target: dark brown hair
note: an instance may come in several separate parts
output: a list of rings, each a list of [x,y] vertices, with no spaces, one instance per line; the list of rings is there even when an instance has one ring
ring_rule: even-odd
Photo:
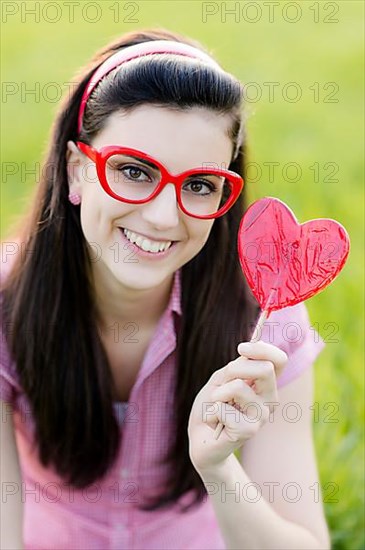
[[[108,75],[93,91],[84,114],[83,133],[77,136],[77,113],[84,88],[95,69],[114,52],[127,46],[150,40],[168,39],[184,42],[203,49],[199,43],[163,29],[149,29],[128,33],[97,53],[90,64],[76,76],[73,94],[63,99],[52,129],[41,181],[32,201],[29,215],[21,220],[16,237],[32,253],[18,255],[2,289],[2,305],[5,324],[12,329],[6,336],[9,350],[16,367],[22,387],[32,407],[40,462],[45,466],[52,464],[60,475],[76,488],[84,488],[103,477],[116,459],[121,437],[113,406],[113,381],[107,357],[96,327],[97,314],[91,283],[91,262],[80,222],[80,209],[69,203],[66,158],[66,141],[80,139],[87,142],[100,131],[109,115],[119,109],[130,109],[142,104],[156,104],[180,110],[200,106],[232,117],[231,138],[237,150],[229,168],[245,177],[245,142],[242,121],[243,86],[232,75],[194,59],[179,60],[177,56],[152,56],[128,63]],[[199,504],[207,494],[205,488],[189,457],[187,427],[192,404],[197,394],[213,373],[237,356],[237,343],[249,339],[259,308],[248,290],[240,268],[237,252],[237,232],[245,207],[243,194],[227,214],[215,220],[208,239],[200,253],[182,267],[182,320],[177,336],[177,379],[175,401],[176,438],[167,457],[160,457],[171,463],[171,477],[166,484],[167,490],[154,501],[143,504],[142,509],[154,510],[173,502],[193,488],[196,499],[191,504]]]

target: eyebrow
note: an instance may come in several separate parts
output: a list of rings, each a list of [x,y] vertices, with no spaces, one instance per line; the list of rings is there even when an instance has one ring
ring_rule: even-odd
[[[135,159],[144,164],[152,168],[157,169],[157,166],[153,163],[147,160],[136,155],[125,155],[128,157],[132,159]]]
[[[152,162],[140,157],[137,155],[125,155],[129,158],[134,159],[152,168],[153,169],[158,170],[158,167]],[[210,175],[209,170],[205,169],[198,173],[194,174],[195,177],[206,176],[207,174]],[[223,178],[224,180],[224,176],[220,176],[215,174],[211,174],[215,177],[219,178],[219,179]]]

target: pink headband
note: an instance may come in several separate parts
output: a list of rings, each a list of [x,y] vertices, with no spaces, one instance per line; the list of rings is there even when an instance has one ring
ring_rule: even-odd
[[[194,47],[180,42],[165,40],[158,40],[154,41],[150,41],[130,46],[118,51],[102,63],[95,72],[86,87],[81,100],[78,118],[78,133],[81,132],[83,116],[87,101],[91,93],[100,80],[111,71],[123,63],[132,59],[153,54],[170,53],[199,59],[213,65],[217,68],[221,69],[218,63],[213,60],[209,55]]]

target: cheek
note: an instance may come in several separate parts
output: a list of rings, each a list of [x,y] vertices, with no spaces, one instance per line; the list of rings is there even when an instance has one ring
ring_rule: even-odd
[[[101,195],[97,195],[93,193],[88,194],[82,197],[80,216],[81,224],[83,232],[87,240],[107,239],[117,230],[117,226],[123,225],[123,219],[132,213],[133,209],[133,205],[129,205],[115,200],[107,195],[103,191]]]
[[[99,180],[94,163],[89,163],[84,166],[83,169],[82,195],[88,203],[91,209],[92,203],[96,203],[103,204],[108,197],[107,193],[104,190]]]
[[[83,231],[86,236],[94,236],[101,232],[106,225],[107,221],[110,217],[109,213],[111,210],[104,198],[92,193],[87,193],[83,195],[81,204],[80,217],[81,224]]]
[[[87,241],[95,240],[95,234],[97,231],[98,221],[98,217],[96,212],[90,206],[87,202],[83,196],[80,214],[80,218],[81,226],[84,236]]]
[[[194,224],[191,228],[191,233],[190,231],[191,238],[194,242],[202,248],[205,244],[209,238],[212,226],[214,222],[207,220],[206,221],[200,220],[202,221],[197,220],[198,223]]]

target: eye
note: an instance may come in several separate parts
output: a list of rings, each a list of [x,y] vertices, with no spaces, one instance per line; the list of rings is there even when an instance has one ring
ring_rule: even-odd
[[[212,195],[212,194],[217,192],[218,190],[216,186],[211,182],[207,180],[201,179],[195,179],[185,183],[187,184],[183,187],[186,188],[186,186],[191,186],[191,190],[192,190],[194,194],[201,195]]]
[[[149,175],[139,167],[138,166],[130,165],[124,165],[116,167],[117,170],[123,172],[124,175],[129,179],[137,181],[145,181],[145,179],[140,179],[141,176],[145,176],[146,179],[149,179]]]

